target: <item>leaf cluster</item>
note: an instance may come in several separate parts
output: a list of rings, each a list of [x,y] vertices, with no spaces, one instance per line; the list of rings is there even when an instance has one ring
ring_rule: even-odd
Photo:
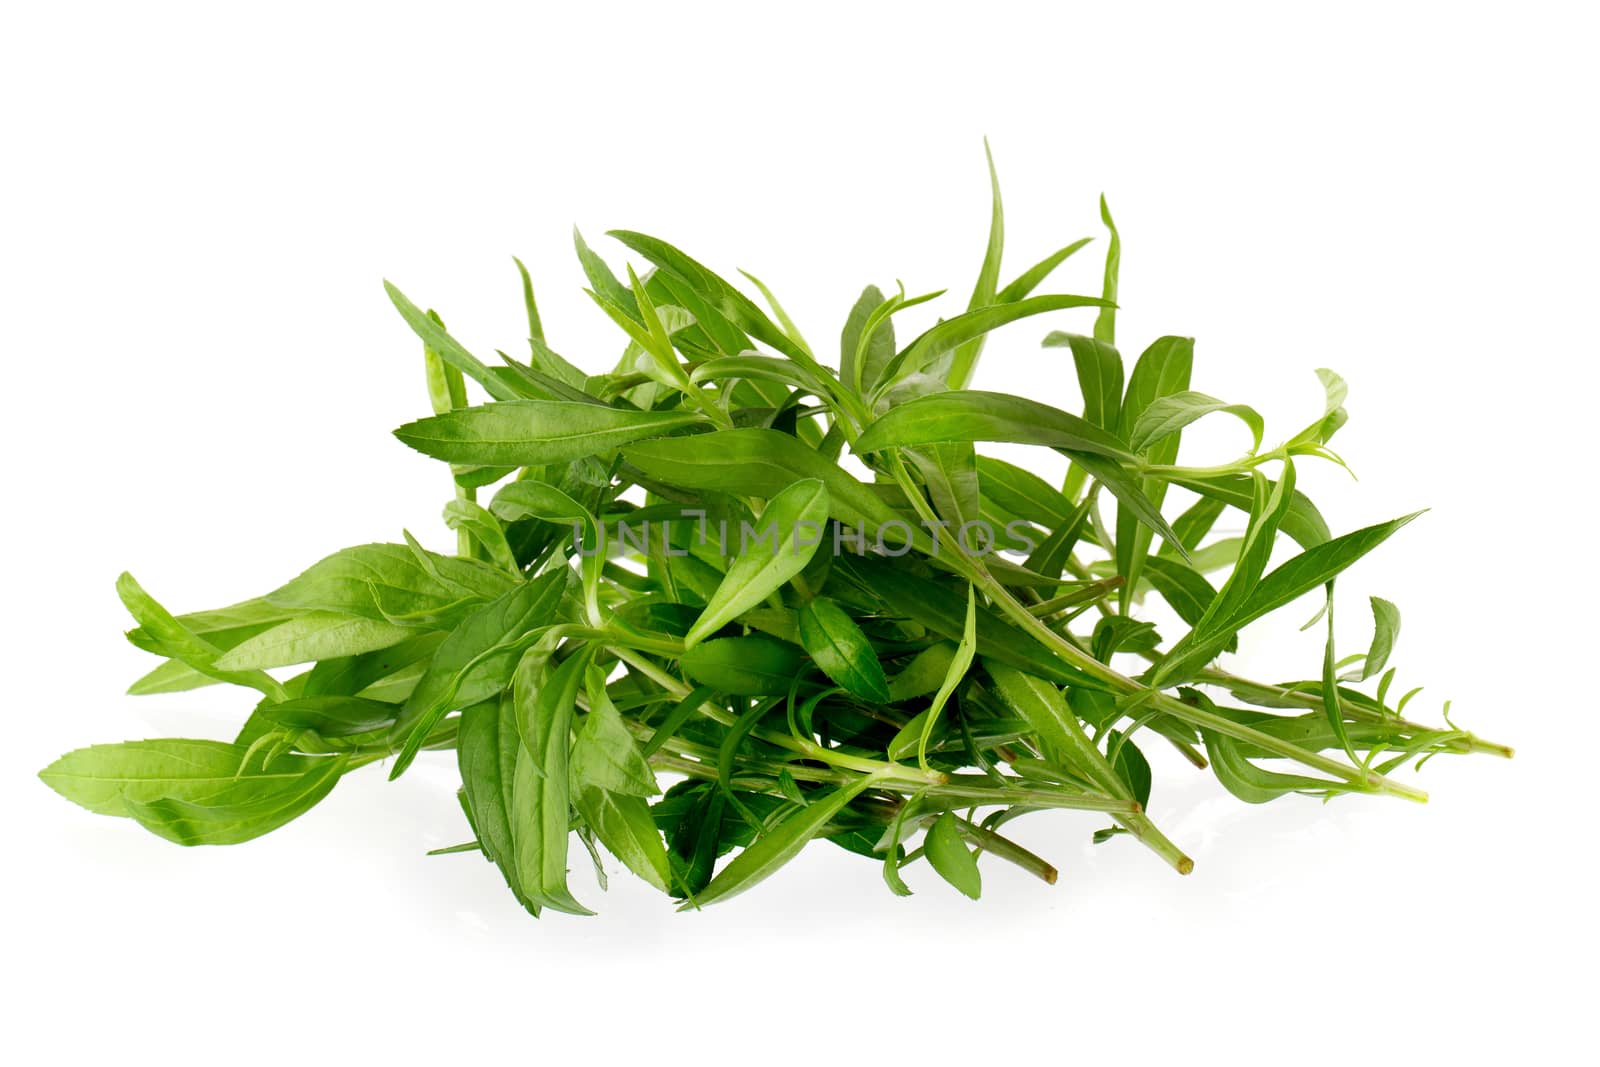
[[[240,843],[309,811],[345,775],[377,762],[399,777],[424,751],[453,751],[470,840],[455,850],[484,856],[527,910],[588,913],[568,882],[575,839],[605,880],[602,852],[685,907],[702,907],[752,888],[818,839],[878,862],[893,893],[910,893],[906,872],[920,861],[962,894],[979,897],[985,856],[1055,881],[1056,868],[1002,832],[1014,818],[1051,808],[1088,813],[1095,840],[1133,838],[1181,873],[1193,862],[1151,819],[1152,745],[1173,750],[1245,802],[1365,792],[1423,799],[1393,773],[1434,753],[1509,752],[1452,726],[1413,722],[1394,686],[1399,609],[1373,597],[1371,646],[1344,658],[1333,647],[1334,581],[1416,516],[1335,535],[1299,482],[1299,466],[1338,459],[1329,444],[1346,420],[1344,381],[1321,369],[1325,403],[1314,421],[1272,446],[1258,411],[1193,389],[1193,340],[1160,336],[1129,361],[1116,344],[1121,239],[1102,200],[1110,240],[1098,295],[1041,292],[1056,268],[1089,244],[1076,239],[1006,281],[1002,202],[994,181],[990,236],[968,304],[904,339],[905,313],[940,296],[866,287],[843,319],[836,347],[814,348],[764,283],[745,275],[756,296],[665,241],[629,230],[611,233],[636,259],[619,273],[575,234],[587,295],[623,334],[612,370],[589,374],[548,343],[527,273],[518,262],[529,331],[526,354],[485,361],[465,349],[435,316],[389,285],[393,304],[420,339],[431,413],[394,431],[403,443],[445,464],[455,551],[434,553],[411,538],[338,550],[266,595],[223,608],[173,616],[126,574],[117,588],[136,624],[128,639],[160,660],[131,690],[152,695],[230,683],[254,691],[257,703],[231,741],[151,740],[78,749],[41,772],[48,785],[94,813],[127,817],[180,845]],[[1086,315],[1087,332],[1050,331],[1034,359],[1074,369],[1077,409],[969,387],[989,334],[1041,316]],[[1259,683],[1224,668],[1244,628],[1311,595],[1329,635],[1321,668],[1307,679]],[[1225,414],[1243,424],[1248,447],[1227,464],[1181,465],[1181,437],[1196,420]],[[1061,484],[979,450],[992,442],[1054,451],[1067,465]]]

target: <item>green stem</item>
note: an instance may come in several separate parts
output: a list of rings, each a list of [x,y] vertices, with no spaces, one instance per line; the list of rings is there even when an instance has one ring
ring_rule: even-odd
[[[947,784],[927,787],[926,796],[950,800],[957,800],[981,806],[996,805],[1008,806],[1022,804],[1033,806],[1102,812],[1114,815],[1137,815],[1143,810],[1135,800],[1096,794],[1075,792],[1067,789],[1051,789],[1039,785],[997,786],[984,776],[963,776]]]
[[[961,833],[969,842],[990,854],[1007,861],[1036,876],[1047,884],[1054,885],[1058,879],[1058,871],[1052,864],[1010,839],[961,817],[956,816],[956,824]]]
[[[1268,452],[1243,457],[1231,463],[1207,467],[1192,467],[1162,464],[1138,464],[1134,469],[1135,473],[1144,476],[1154,476],[1170,480],[1174,478],[1207,478],[1245,473],[1265,463],[1285,459],[1288,455],[1281,446]]]
[[[1117,679],[1133,691],[1143,691],[1142,687],[1102,664],[1051,629],[1016,599],[978,560],[967,555],[958,543],[951,549],[957,570],[1035,636],[1043,635],[1045,646],[1055,650],[1070,662],[1092,665],[1091,676]],[[1118,822],[1182,874],[1192,871],[1193,861],[1162,833],[1148,817],[1140,812],[1115,817]],[[1074,742],[1081,738],[1084,758],[1101,772],[1098,785],[1109,793],[1131,801],[1131,795],[1090,739],[1084,735],[1076,718],[1071,718]],[[924,521],[937,521],[937,517],[913,481],[898,450],[889,450],[889,459],[895,480]]]
[[[1214,668],[1201,672],[1199,680],[1225,688],[1231,685],[1239,685],[1266,691],[1282,700],[1300,705],[1312,710],[1323,709],[1322,695],[1301,692],[1281,686],[1253,681],[1220,669]],[[1440,729],[1397,717],[1389,717],[1340,699],[1340,707],[1343,714],[1354,721],[1390,726],[1404,733],[1433,732]],[[1515,750],[1510,746],[1486,741],[1469,732],[1463,732],[1465,736],[1445,743],[1451,750],[1458,753],[1480,753],[1512,759]]]
[[[1185,703],[1161,691],[1152,691],[1147,704],[1170,714],[1175,718],[1254,745],[1262,750],[1324,772],[1365,791],[1388,794],[1420,802],[1426,802],[1426,792],[1391,780],[1382,775],[1338,761]],[[985,571],[976,568],[973,579],[999,608],[1021,627],[1070,664],[1127,694],[1142,694],[1150,689],[1086,654],[1044,624]]]
[[[1047,883],[1053,885],[1058,881],[1059,872],[1052,864],[1014,841],[992,830],[956,814],[957,828],[968,842],[997,858],[1007,861]],[[925,828],[942,815],[943,811],[933,811],[912,820],[919,826]]]

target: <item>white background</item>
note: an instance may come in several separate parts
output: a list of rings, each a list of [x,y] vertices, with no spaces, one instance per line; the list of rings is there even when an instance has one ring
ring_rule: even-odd
[[[5,311],[5,846],[5,1042],[35,1062],[248,1062],[367,1053],[406,1064],[494,1052],[526,1062],[854,1062],[876,1054],[1079,1062],[1439,1055],[1455,1060],[1578,1059],[1594,961],[1591,650],[1595,258],[1593,27],[1581,5],[1185,8],[853,6],[560,5],[562,12],[391,3],[367,9],[337,5],[32,5],[3,16],[0,272]],[[227,737],[250,700],[221,690],[138,701],[120,694],[148,659],[125,643],[112,581],[125,566],[176,611],[215,606],[264,591],[332,549],[411,531],[442,548],[440,471],[387,432],[426,410],[417,347],[378,285],[390,277],[484,356],[523,338],[512,253],[533,269],[552,344],[592,370],[615,358],[612,330],[582,294],[568,234],[574,222],[617,263],[610,226],[658,232],[719,269],[750,268],[776,289],[816,344],[827,344],[863,283],[953,290],[922,322],[965,302],[988,225],[982,135],[1002,168],[1010,239],[1007,276],[1073,237],[1099,233],[1095,196],[1108,193],[1125,237],[1120,342],[1130,356],[1161,332],[1198,337],[1195,388],[1259,406],[1280,436],[1320,411],[1317,365],[1349,378],[1351,422],[1336,443],[1362,481],[1325,466],[1301,471],[1337,531],[1430,505],[1433,510],[1341,581],[1340,645],[1365,647],[1368,592],[1402,606],[1401,682],[1428,685],[1417,706],[1519,747],[1515,761],[1437,759],[1415,779],[1435,797],[1426,807],[1366,798],[1244,806],[1177,762],[1160,759],[1153,814],[1198,862],[1185,880],[1125,840],[1089,847],[1093,818],[1044,815],[1018,831],[1064,872],[1054,889],[987,864],[985,900],[971,904],[916,868],[911,900],[891,898],[873,865],[821,844],[760,890],[702,914],[681,914],[621,876],[606,897],[575,875],[600,918],[530,920],[479,859],[422,855],[465,837],[448,756],[393,784],[363,773],[290,828],[240,848],[183,850],[60,801],[32,776],[61,751],[97,741],[181,733]],[[1068,362],[1036,346],[1047,327],[1087,329],[1089,317],[1065,313],[996,335],[979,383],[1077,406]],[[1294,633],[1298,609],[1247,635],[1244,665],[1278,677],[1316,672],[1320,635]],[[1055,291],[1095,291],[1100,242],[1051,282]],[[1240,447],[1220,425],[1213,461]]]

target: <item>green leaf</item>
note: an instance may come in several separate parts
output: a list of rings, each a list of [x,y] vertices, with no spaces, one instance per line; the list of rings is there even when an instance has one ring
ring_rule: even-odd
[[[463,374],[458,368],[445,362],[438,352],[424,344],[423,348],[426,379],[431,407],[436,414],[467,406],[466,392]],[[443,329],[442,319],[434,312],[430,311],[426,314],[431,321]]]
[[[127,690],[127,694],[138,696],[190,691],[220,683],[218,679],[201,673],[177,659],[167,659],[131,684]]]
[[[1248,598],[1229,618],[1221,629],[1228,634],[1235,633],[1246,625],[1331,580],[1423,512],[1413,514],[1365,528],[1318,545],[1285,562],[1256,583]],[[1169,684],[1212,659],[1221,645],[1214,636],[1209,641],[1189,640],[1195,636],[1193,631],[1172,650],[1155,675],[1160,684]]]
[[[734,355],[754,351],[750,338],[724,315],[713,307],[690,286],[669,272],[657,271],[650,276],[649,285],[653,292],[659,287],[661,300],[670,301],[692,318],[692,323],[681,330],[674,330],[674,341],[692,358],[702,358],[711,354]],[[698,346],[698,350],[691,352],[691,346]]]
[[[453,708],[469,706],[496,694],[508,684],[531,634],[564,619],[561,608],[570,576],[565,570],[554,570],[518,586],[464,618],[439,647],[418,684],[409,697],[390,736],[400,747],[390,777],[397,777],[405,771],[436,724]]]
[[[1400,613],[1398,607],[1387,600],[1372,595],[1370,602],[1374,617],[1375,632],[1365,659],[1359,680],[1365,680],[1381,673],[1388,662],[1400,630]]]
[[[279,703],[262,702],[256,712],[275,725],[291,729],[311,730],[324,739],[340,739],[359,736],[386,729],[392,724],[398,709],[395,704],[351,696],[304,696]]]
[[[697,687],[671,708],[642,749],[642,753],[647,759],[676,734],[699,710],[701,706],[712,699],[714,692],[713,687],[701,685]]]
[[[752,428],[718,431],[691,439],[660,439],[625,447],[623,458],[650,479],[687,489],[718,491],[770,500],[799,480],[817,479],[826,487],[829,515],[850,527],[863,527],[868,535],[876,535],[885,522],[906,525],[903,519],[873,492],[824,456],[790,435],[773,430]],[[914,528],[910,534],[918,546],[928,543],[925,532]]]
[[[395,286],[385,280],[384,287],[392,302],[402,317],[429,349],[458,371],[477,382],[496,400],[512,400],[519,394],[500,376],[470,353],[446,331],[436,318],[424,312],[413,303]]]
[[[858,353],[863,337],[863,330],[876,311],[888,301],[876,286],[868,285],[851,309],[841,332],[840,380],[860,393],[863,386],[870,387],[895,354],[893,323],[885,317],[881,317],[881,325],[868,337],[865,351]]]
[[[1326,585],[1327,600],[1325,608],[1327,631],[1321,681],[1321,694],[1323,707],[1331,732],[1352,762],[1357,762],[1358,758],[1348,736],[1338,695],[1337,658],[1335,647],[1334,614],[1334,598],[1335,582],[1331,580]]]
[[[667,320],[672,306],[666,305],[658,309],[649,294],[648,287],[641,283],[630,265],[627,273],[645,331],[635,334],[635,341],[647,351],[654,361],[656,380],[675,388],[682,389],[688,379],[674,347],[673,334],[686,327],[689,321],[686,316],[675,316],[670,324]],[[632,321],[624,318],[618,322],[626,329],[632,330]]]
[[[286,694],[279,683],[258,669],[230,670],[218,665],[222,651],[183,625],[142,588],[130,573],[124,572],[117,580],[117,592],[127,610],[139,625],[138,630],[129,634],[130,639],[143,634],[148,650],[181,662],[197,672],[218,680],[259,690],[270,699],[282,700]]]
[[[680,661],[683,670],[695,682],[726,694],[743,696],[786,695],[805,662],[800,650],[791,645],[761,635],[715,639],[702,642],[684,654]]]
[[[466,408],[406,424],[394,432],[401,441],[424,454],[453,463],[522,466],[562,463],[613,450],[625,444],[658,436],[703,420],[698,414],[687,411],[651,412],[605,407],[567,401],[517,400]]]
[[[1424,513],[1418,512],[1361,529],[1316,546],[1285,562],[1261,580],[1238,615],[1248,623],[1294,600],[1341,573],[1400,529]]]
[[[1109,663],[1114,655],[1125,652],[1146,652],[1155,650],[1161,642],[1153,623],[1119,615],[1103,617],[1097,621],[1090,643],[1093,656],[1102,662]]]
[[[513,781],[517,765],[528,758],[520,740],[515,707],[509,696],[467,707],[462,714],[457,739],[458,759],[464,799],[481,848],[500,870],[517,899],[536,916],[540,908],[523,891],[519,882],[515,839],[511,819]]]
[[[746,539],[741,528],[740,541],[746,541],[702,613],[683,640],[689,649],[746,611],[755,607],[801,572],[820,546],[829,512],[829,493],[820,480],[804,479],[789,486],[771,498],[756,523],[752,537]]]
[[[544,680],[537,678],[537,657],[525,656],[514,673],[513,690],[524,754],[515,764],[510,815],[516,846],[518,882],[531,901],[543,907],[575,914],[592,914],[573,898],[566,883],[571,793],[569,775],[570,736],[576,696],[589,662],[588,649],[573,653]]]
[[[1037,737],[1046,758],[1077,773],[1112,795],[1131,795],[1079,724],[1078,719],[1059,690],[1046,680],[986,658],[984,665],[1006,704],[1026,721]]]
[[[1134,799],[1142,806],[1148,806],[1153,780],[1152,770],[1146,758],[1138,747],[1121,731],[1112,730],[1107,733],[1109,751],[1112,755],[1112,765],[1118,776],[1126,784]]]
[[[1345,422],[1347,418],[1343,405],[1348,393],[1348,386],[1339,375],[1326,368],[1317,368],[1315,372],[1324,387],[1325,403],[1323,415],[1287,442],[1285,446],[1296,452],[1302,446],[1324,446]]]
[[[1004,217],[1000,186],[992,154],[986,138],[984,144],[991,188],[991,222],[985,253],[973,293],[968,304],[968,310],[973,311],[996,304],[1000,269],[1004,243]],[[962,343],[955,348],[948,378],[949,387],[957,390],[966,388],[982,350],[985,336],[980,335]]]
[[[767,356],[744,355],[722,357],[705,361],[697,366],[689,378],[692,384],[734,378],[755,381],[775,382],[831,401],[833,390],[826,378],[820,378],[788,360]]]
[[[217,658],[214,665],[224,670],[234,671],[269,668],[356,655],[389,647],[415,636],[415,629],[376,619],[314,611],[292,618],[240,643]]]
[[[957,646],[949,641],[941,641],[922,650],[888,684],[891,702],[897,703],[936,692],[949,671]]]
[[[1216,591],[1201,574],[1177,561],[1158,555],[1146,557],[1144,577],[1167,602],[1185,623],[1192,627],[1198,623],[1216,596]]]
[[[281,755],[265,767],[253,760],[247,765],[245,747],[210,741],[160,739],[91,746],[66,754],[39,773],[42,780],[62,796],[97,814],[132,817],[153,833],[183,845],[241,843],[276,829],[307,811],[333,788],[348,763],[345,756]]]
[[[976,462],[982,496],[1011,515],[1053,530],[1073,520],[1075,510],[1071,502],[1058,490],[1033,473],[1003,461],[979,455]]]
[[[900,759],[914,751],[921,767],[926,770],[928,766],[926,756],[930,739],[946,704],[966,677],[977,651],[976,623],[977,619],[976,599],[973,587],[969,584],[967,588],[966,614],[960,639],[939,687],[929,707],[905,726],[887,748],[891,759]],[[914,748],[908,743],[914,739]]]
[[[628,796],[647,797],[660,793],[661,789],[644,755],[628,730],[620,713],[607,692],[604,674],[599,668],[591,667],[588,672],[586,686],[589,710],[574,742],[571,757],[571,771],[576,789],[591,788]]]
[[[900,804],[884,848],[885,854],[882,870],[882,876],[890,891],[901,898],[913,895],[911,890],[900,876],[899,871],[905,856],[901,843],[907,815],[912,808],[917,807],[923,796],[919,792]]]
[[[1251,519],[1232,571],[1220,590],[1212,608],[1196,627],[1196,632],[1205,631],[1212,622],[1225,627],[1252,594],[1269,561],[1276,544],[1278,530],[1292,496],[1297,474],[1291,461],[1285,460],[1279,482],[1273,483],[1258,474],[1256,478],[1256,501],[1251,510]]]
[[[1178,535],[1181,547],[1193,555],[1219,519],[1226,506],[1223,501],[1207,496],[1203,496],[1172,523],[1173,530]],[[1176,555],[1178,546],[1164,544],[1162,554],[1167,556]],[[1279,526],[1286,532],[1290,517],[1286,514],[1284,523]]]
[[[1079,385],[1085,403],[1084,418],[1098,427],[1113,433],[1117,432],[1124,381],[1124,370],[1120,355],[1112,345],[1084,336],[1057,331],[1048,335],[1042,344],[1047,347],[1069,347],[1073,357]],[[1136,444],[1133,451],[1142,451]]]
[[[537,480],[524,478],[506,485],[495,496],[489,510],[506,521],[531,518],[554,523],[572,523],[576,531],[583,531],[580,563],[585,609],[591,625],[600,622],[599,587],[607,556],[604,527],[589,510],[556,487]]]
[[[1147,496],[1143,486],[1151,480],[1137,478],[1115,463],[1099,455],[1081,452],[1071,452],[1072,461],[1084,470],[1116,497],[1120,505],[1140,523],[1142,527],[1160,535],[1169,542],[1179,546],[1178,551],[1184,552],[1178,539],[1160,512],[1158,503]],[[1119,538],[1119,543],[1125,543],[1128,538]]]
[[[871,778],[863,776],[795,811],[778,822],[742,851],[685,907],[702,907],[744,892],[771,875],[790,860],[857,796],[873,783]]]
[[[894,407],[871,423],[856,442],[855,450],[859,455],[894,447],[910,447],[948,441],[984,441],[1039,445],[1103,456],[1118,462],[1133,463],[1138,461],[1116,438],[1079,417],[1038,402],[1006,394],[968,390],[928,395]]]
[[[917,576],[887,559],[855,555],[840,557],[836,566],[886,605],[892,614],[913,620],[941,637],[957,643],[964,637],[967,597],[944,583]],[[1030,636],[981,605],[976,611],[975,626],[978,654],[1065,684],[1079,685],[1094,689],[1103,688],[1105,684],[1069,665]]]
[[[1168,336],[1153,342],[1139,358],[1130,377],[1118,421],[1118,434],[1125,440],[1131,440],[1144,413],[1160,399],[1189,389],[1194,347],[1192,339]],[[1146,506],[1158,513],[1165,496],[1166,482],[1146,476],[1137,480],[1137,496],[1120,493],[1115,528],[1115,558],[1118,572],[1126,579],[1119,596],[1119,611],[1129,613],[1154,533],[1159,533],[1181,556],[1187,553],[1186,547],[1149,520]],[[1176,462],[1180,444],[1180,436],[1174,432],[1142,452],[1149,463],[1167,465]],[[1108,253],[1108,286],[1115,287],[1113,259],[1121,254],[1115,249]]]
[[[603,789],[584,787],[577,792],[575,803],[580,816],[607,850],[637,876],[664,893],[671,893],[672,870],[668,854],[647,802],[640,797],[609,792]]]
[[[493,368],[498,377],[511,383],[517,394],[523,398],[581,403],[596,407],[607,406],[605,402],[582,391],[588,380],[585,375],[582,384],[574,386],[556,374],[520,363],[503,353],[499,353],[504,366]],[[536,354],[534,358],[541,367],[553,367],[556,363],[567,364],[564,359],[537,341],[530,343]],[[486,468],[456,467],[455,472],[458,483],[462,482],[464,472],[480,469],[489,473],[506,468],[490,467]],[[583,376],[574,368],[569,372],[562,372],[574,376]]]
[[[1163,477],[1172,483],[1248,513],[1255,495],[1251,475],[1227,475],[1204,477],[1188,475]],[[1310,548],[1329,540],[1331,534],[1326,522],[1314,504],[1297,489],[1292,495],[1280,523],[1280,530],[1304,548]]]
[[[420,677],[424,664],[448,635],[438,631],[414,632],[406,641],[372,652],[320,661],[305,676],[301,696],[375,696],[369,690],[413,670]],[[390,699],[404,700],[405,694]]]
[[[895,294],[870,311],[859,331],[852,366],[857,377],[842,379],[860,396],[875,395],[880,385],[886,389],[895,383],[887,378],[892,368],[897,366],[893,346],[894,333],[892,319],[895,314],[943,296],[944,290],[938,290],[907,298],[902,287]],[[947,387],[943,379],[933,379],[930,384],[938,390]],[[887,352],[882,350],[887,341]]]
[[[278,606],[262,596],[221,608],[177,615],[175,620],[190,633],[203,636],[207,642],[221,649],[229,649],[276,624],[295,617],[298,613],[297,609]],[[128,635],[131,642],[142,648],[147,647],[141,631],[136,630]]]
[[[710,306],[751,337],[815,371],[817,365],[805,350],[794,342],[751,301],[725,280],[672,245],[648,235],[626,230],[612,230],[607,233],[655,264],[658,268],[677,277]]]
[[[1110,234],[1104,270],[1103,295],[1105,306],[1096,319],[1094,330],[1095,339],[1111,345],[1115,340],[1115,320],[1121,252],[1120,235],[1112,218],[1106,198],[1103,194],[1100,199],[1100,212],[1102,221]]]
[[[1230,404],[1196,391],[1184,391],[1156,398],[1135,421],[1129,445],[1134,451],[1141,452],[1207,414],[1220,411],[1236,415],[1252,432],[1252,454],[1260,447],[1264,430],[1263,418],[1253,409],[1245,405]]]
[[[1337,789],[1340,783],[1328,780],[1267,770],[1252,763],[1242,755],[1237,741],[1212,731],[1202,730],[1202,735],[1213,772],[1228,792],[1247,803],[1264,803],[1292,792],[1324,793]]]
[[[486,509],[471,500],[457,498],[448,502],[444,510],[444,521],[449,528],[464,532],[481,547],[488,560],[520,578],[521,570],[498,519]],[[472,554],[464,549],[463,556]]]
[[[955,818],[950,812],[944,812],[936,819],[926,835],[925,850],[930,864],[941,877],[969,898],[979,899],[981,892],[981,877],[976,859],[963,840]]]
[[[620,281],[603,259],[588,246],[578,229],[574,226],[573,233],[574,245],[582,268],[592,290],[597,294],[622,309],[637,322],[642,322],[633,292]]]
[[[968,545],[961,540],[968,536],[968,524],[980,522],[980,489],[973,446],[967,443],[941,443],[923,447],[906,453],[922,478],[936,515],[949,527],[946,531],[934,526],[934,533],[948,533],[941,543],[952,538],[957,540],[963,550],[985,552],[987,547],[980,544]]]
[[[799,328],[767,285],[754,275],[741,269],[740,273],[755,286],[761,293],[786,336],[795,344],[807,352],[811,351]]]
[[[1235,621],[1244,605],[1253,594],[1275,546],[1278,529],[1292,496],[1295,480],[1293,461],[1285,460],[1282,476],[1276,484],[1255,471],[1255,498],[1251,510],[1251,520],[1232,572],[1204,614],[1187,635],[1174,646],[1169,655],[1155,670],[1153,677],[1158,686],[1185,679],[1181,671],[1192,670],[1214,657],[1243,625]]]
[[[345,549],[322,560],[265,598],[276,605],[310,611],[319,610],[405,624],[453,626],[453,619],[482,601],[499,597],[518,582],[504,571],[484,563],[415,551],[406,545],[372,544]]]
[[[802,805],[807,803],[804,793],[800,789],[797,782],[789,771],[785,770],[779,773],[777,780],[779,789],[787,799],[796,804]]]
[[[1050,311],[1081,307],[1104,307],[1106,302],[1098,298],[1070,295],[1040,295],[1005,304],[992,305],[963,313],[943,321],[921,334],[896,355],[885,371],[876,389],[880,394],[886,385],[927,368],[941,357],[966,343],[982,337],[1003,325]]]
[[[1131,438],[1136,424],[1145,411],[1159,398],[1188,390],[1192,371],[1194,344],[1193,338],[1164,335],[1151,344],[1139,357],[1130,376],[1119,417],[1119,432],[1124,439]]]
[[[891,702],[890,688],[882,666],[870,641],[851,617],[832,600],[818,597],[806,603],[799,613],[799,636],[806,651],[829,678],[856,696],[873,703]]]
[[[1082,238],[1061,248],[1030,267],[999,292],[996,297],[996,303],[1013,302],[1028,296],[1064,261],[1091,242],[1093,238]]]
[[[530,340],[542,343],[545,339],[541,317],[538,310],[530,274],[520,258],[512,256],[520,277],[522,293]],[[582,381],[570,383],[581,387]]]

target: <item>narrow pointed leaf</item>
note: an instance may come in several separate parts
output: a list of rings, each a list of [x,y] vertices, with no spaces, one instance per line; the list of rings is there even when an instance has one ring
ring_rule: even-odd
[[[971,899],[978,899],[981,895],[981,876],[976,859],[965,843],[953,815],[946,811],[937,818],[927,834],[925,848],[930,865],[947,882]]]
[[[531,900],[541,906],[581,915],[591,913],[573,898],[567,886],[570,808],[569,758],[575,699],[590,658],[584,650],[570,656],[542,682],[532,676],[532,661],[526,657],[517,671],[514,692],[523,750],[514,774],[511,820],[516,843],[518,881]]]
[[[702,642],[684,654],[680,661],[685,673],[696,683],[726,694],[751,696],[788,694],[804,665],[801,649],[763,636],[752,636],[711,639]]]
[[[1059,249],[1027,269],[998,293],[996,303],[1008,303],[1027,297],[1064,261],[1091,242],[1093,238],[1082,238]]]
[[[908,447],[948,441],[986,441],[1039,445],[1099,455],[1120,462],[1133,463],[1136,459],[1115,437],[1079,417],[1038,402],[1006,394],[970,390],[929,395],[894,407],[870,424],[854,446],[857,453],[868,453],[892,447]]]
[[[1262,417],[1253,409],[1245,405],[1230,404],[1199,392],[1184,391],[1158,398],[1135,420],[1129,445],[1135,452],[1144,452],[1153,445],[1207,414],[1220,411],[1234,415],[1246,424],[1252,435],[1251,453],[1260,448],[1264,429]]]
[[[816,598],[806,603],[799,615],[799,635],[806,650],[830,679],[861,699],[877,703],[888,703],[891,699],[889,684],[873,645],[852,618],[835,602],[826,598]]]
[[[1047,347],[1068,347],[1072,353],[1078,381],[1085,405],[1084,418],[1102,429],[1115,434],[1118,428],[1124,382],[1124,370],[1120,355],[1112,345],[1089,337],[1057,331],[1048,335],[1042,344]],[[1143,451],[1136,444],[1131,451]]]
[[[968,304],[969,311],[987,307],[996,303],[1004,241],[1004,215],[999,181],[992,153],[985,138],[985,151],[991,187],[991,213],[990,228],[984,256],[973,292]],[[964,389],[968,385],[983,347],[985,336],[979,335],[955,347],[947,381],[951,389]]]
[[[1396,605],[1385,599],[1374,596],[1370,598],[1375,624],[1374,636],[1363,664],[1360,680],[1365,680],[1381,673],[1388,661],[1400,631],[1400,613]]]
[[[965,343],[984,336],[1000,327],[1019,320],[1051,311],[1083,307],[1104,307],[1106,302],[1100,298],[1072,295],[1041,295],[1006,304],[997,304],[956,315],[925,331],[902,350],[886,369],[883,381],[888,382],[919,372]]]
[[[694,904],[702,907],[744,892],[771,875],[788,862],[857,796],[873,783],[869,777],[862,777],[794,812],[769,829],[741,852],[694,897]]]
[[[745,540],[742,528],[739,536],[747,542],[727,570],[727,574],[684,639],[685,647],[691,649],[701,640],[766,599],[803,570],[817,550],[824,536],[824,523],[829,514],[828,492],[821,481],[814,479],[799,480],[771,498],[755,525],[753,535]]]
[[[1111,215],[1106,198],[1103,194],[1100,199],[1100,215],[1109,235],[1104,272],[1103,291],[1104,307],[1097,317],[1094,327],[1094,338],[1107,344],[1115,343],[1115,319],[1118,297],[1121,249],[1120,235]]]
[[[394,432],[401,441],[424,454],[453,463],[520,466],[562,463],[609,451],[632,442],[658,436],[703,420],[697,413],[686,411],[658,412],[632,411],[564,401],[525,400],[504,402],[463,409],[406,424]]]

